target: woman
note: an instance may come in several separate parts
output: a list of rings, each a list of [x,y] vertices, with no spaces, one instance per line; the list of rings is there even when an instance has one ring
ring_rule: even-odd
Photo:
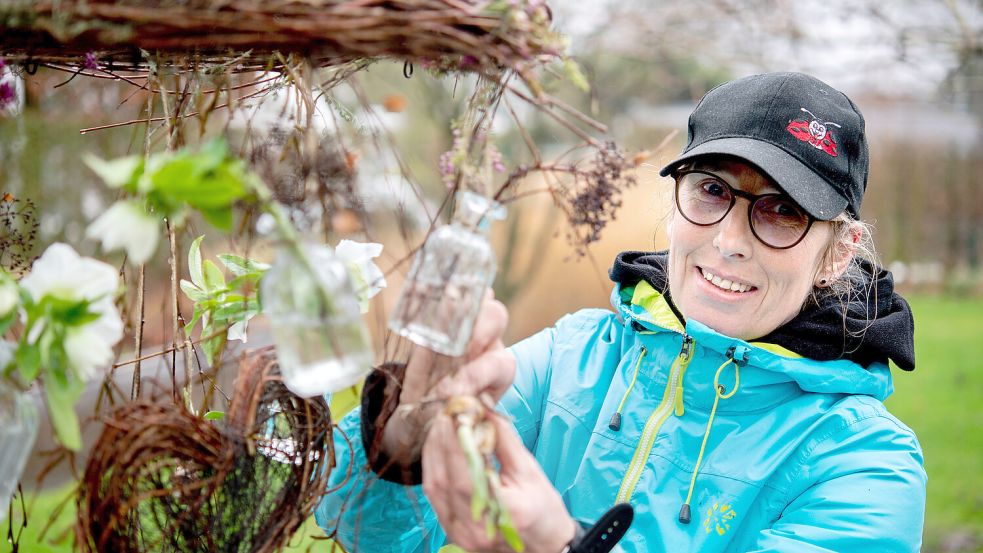
[[[709,92],[690,116],[687,147],[660,172],[676,180],[667,253],[620,253],[612,269],[614,312],[592,309],[568,315],[549,328],[505,350],[500,338],[508,317],[500,303],[486,301],[465,364],[428,394],[434,359],[417,352],[404,372],[401,391],[379,370],[368,380],[362,408],[341,423],[350,436],[362,417],[363,443],[339,444],[339,463],[370,464],[384,480],[367,471],[354,474],[341,490],[328,495],[318,512],[319,522],[345,545],[367,551],[435,551],[446,539],[473,551],[508,551],[507,545],[470,519],[470,480],[449,418],[426,408],[431,399],[457,394],[488,394],[510,418],[496,419],[505,502],[528,552],[609,551],[624,525],[610,524],[625,513],[608,509],[624,502],[634,507],[635,519],[617,547],[629,551],[917,551],[920,545],[926,479],[918,440],[880,402],[893,391],[888,360],[905,370],[914,369],[913,324],[907,303],[893,292],[891,275],[871,264],[868,228],[857,220],[869,168],[863,118],[848,97],[806,74],[776,73],[735,80]],[[604,525],[585,539],[583,530],[603,518]],[[428,424],[420,465],[415,451]],[[423,493],[398,483],[418,483],[422,475]],[[347,471],[336,468],[332,479],[341,483]]]

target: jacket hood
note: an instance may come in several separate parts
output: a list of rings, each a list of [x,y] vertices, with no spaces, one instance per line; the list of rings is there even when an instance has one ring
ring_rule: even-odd
[[[858,290],[852,295],[867,301],[850,303],[845,313],[839,300],[831,295],[820,299],[818,303],[809,301],[794,319],[755,341],[774,344],[808,358],[819,361],[850,360],[864,367],[890,360],[903,370],[914,370],[914,324],[910,307],[902,297],[894,292],[892,275],[889,271],[866,264],[862,267],[870,278],[870,292]],[[609,273],[610,278],[623,289],[637,284],[643,280],[660,292],[680,321],[685,320],[672,303],[669,291],[666,268],[668,257],[667,252],[626,251],[618,255]]]

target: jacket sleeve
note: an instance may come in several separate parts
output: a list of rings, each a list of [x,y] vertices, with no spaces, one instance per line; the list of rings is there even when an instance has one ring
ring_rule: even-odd
[[[407,553],[435,552],[444,544],[445,536],[432,509],[423,494],[421,486],[407,486],[382,479],[370,469],[361,434],[361,406],[348,414],[334,431],[334,441],[336,464],[329,478],[328,491],[314,513],[317,524],[348,551]]]
[[[759,534],[755,550],[761,552],[907,552],[919,552],[924,518],[926,481],[921,449],[913,433],[890,416],[879,415],[859,420],[838,430],[814,446],[796,479],[808,486],[791,500],[777,521]]]
[[[329,479],[329,490],[315,511],[317,524],[349,551],[434,553],[444,544],[446,537],[419,484],[420,480],[418,462],[405,474],[383,469],[388,463],[377,452],[369,458],[365,444],[373,442],[373,431],[379,429],[391,410],[386,401],[395,392],[376,385],[380,372],[376,371],[367,381],[361,405],[346,416],[336,430],[334,440],[336,464]],[[512,418],[527,448],[532,449],[538,435],[548,385],[554,330],[546,329],[510,348],[517,361],[515,382],[500,402],[499,408]]]

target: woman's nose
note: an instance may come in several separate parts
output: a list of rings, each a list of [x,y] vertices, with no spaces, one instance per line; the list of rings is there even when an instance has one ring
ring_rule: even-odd
[[[742,259],[750,257],[755,238],[751,230],[746,208],[743,201],[738,201],[724,218],[717,225],[717,233],[714,239],[714,245],[723,256],[729,258],[738,258]]]

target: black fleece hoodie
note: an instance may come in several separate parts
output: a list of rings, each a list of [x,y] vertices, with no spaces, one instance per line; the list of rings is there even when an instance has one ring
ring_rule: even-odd
[[[902,369],[909,371],[915,368],[914,345],[914,324],[910,307],[902,297],[894,292],[892,275],[889,271],[866,264],[862,267],[874,283],[869,293],[860,290],[855,296],[866,299],[866,305],[850,303],[845,316],[840,301],[831,295],[819,300],[819,304],[809,301],[795,318],[766,335],[755,340],[779,345],[806,357],[817,360],[850,359],[865,367],[874,362],[885,362],[889,359]],[[650,252],[626,251],[618,255],[609,273],[611,280],[624,286],[630,286],[644,280],[663,293],[673,310],[680,316],[670,297],[666,270],[667,252]]]

